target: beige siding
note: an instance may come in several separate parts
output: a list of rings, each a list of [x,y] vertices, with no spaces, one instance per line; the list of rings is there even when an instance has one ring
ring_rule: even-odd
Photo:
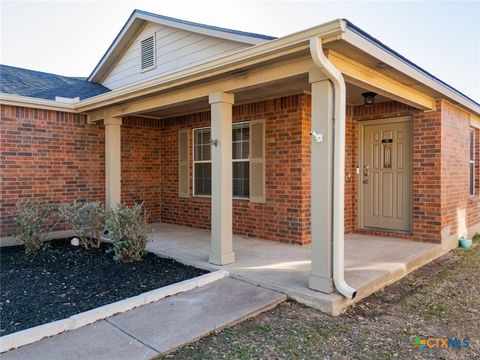
[[[102,82],[102,84],[112,89],[116,89],[125,86],[184,68],[202,63],[216,57],[222,56],[227,54],[250,46],[242,43],[222,39],[151,23],[147,23],[136,38],[119,59]],[[154,34],[156,37],[156,68],[145,72],[140,72],[140,41]]]

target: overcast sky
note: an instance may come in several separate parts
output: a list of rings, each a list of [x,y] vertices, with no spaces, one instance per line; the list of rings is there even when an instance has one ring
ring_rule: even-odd
[[[88,76],[132,12],[136,8],[178,18],[224,27],[276,36],[286,35],[337,18],[346,18],[384,43],[436,76],[445,81],[480,103],[480,1],[375,1],[308,1],[226,1],[212,2],[201,0],[185,2],[180,0],[148,1],[1,1],[1,44],[0,63],[70,76]]]

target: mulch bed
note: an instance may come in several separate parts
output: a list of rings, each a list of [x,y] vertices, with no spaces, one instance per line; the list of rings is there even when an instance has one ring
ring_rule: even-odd
[[[113,252],[107,253],[111,246],[110,244],[102,244],[100,249],[87,251],[82,247],[70,246],[70,239],[63,239],[49,242],[45,249],[34,255],[26,255],[22,246],[0,247],[0,336],[68,317],[75,314],[131,297],[142,293],[204,274],[205,271],[148,253],[143,262],[124,263],[113,260]]]

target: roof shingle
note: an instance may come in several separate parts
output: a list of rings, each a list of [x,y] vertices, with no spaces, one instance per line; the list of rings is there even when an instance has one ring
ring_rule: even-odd
[[[53,100],[57,97],[74,98],[78,97],[82,100],[88,98],[110,91],[111,90],[102,85],[90,82],[83,78],[75,77],[69,77],[5,65],[0,65],[0,92],[3,93],[30,97]]]

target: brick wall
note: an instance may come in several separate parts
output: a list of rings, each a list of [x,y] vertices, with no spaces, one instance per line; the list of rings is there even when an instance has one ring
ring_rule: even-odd
[[[480,225],[480,197],[470,197],[469,186],[469,175],[470,125],[469,114],[446,101],[443,101],[438,103],[441,108],[441,137],[442,145],[441,149],[442,171],[441,191],[442,203],[442,214],[441,221],[443,241],[455,243],[459,236],[468,234],[469,228],[473,228],[474,225]]]
[[[12,219],[16,204],[29,201],[48,202],[55,204],[79,201],[104,201],[105,178],[104,147],[104,128],[102,124],[87,125],[85,116],[75,114],[1,105],[0,146],[0,178],[1,182],[0,195],[0,238],[15,235],[15,226]],[[122,130],[122,200],[129,204],[143,201],[149,213],[150,221],[160,221],[160,125],[158,121],[138,118],[126,118],[123,123]],[[55,230],[68,229],[64,224],[59,224]]]
[[[132,117],[128,117],[123,119],[121,130],[121,150],[122,172],[121,195],[122,201],[128,204],[137,203],[143,203],[148,212],[148,217],[149,221],[154,222],[160,221],[161,217],[160,195],[160,191],[162,187],[161,174],[160,132],[161,124],[159,120]]]
[[[309,100],[304,94],[233,107],[233,121],[237,122],[261,119],[266,119],[266,204],[252,203],[246,200],[233,200],[233,229],[235,233],[248,236],[299,244],[306,244],[310,242],[309,209],[309,161],[304,160],[309,153],[310,139],[309,135],[310,121]],[[177,135],[179,130],[211,125],[209,112],[205,112],[163,120],[161,134],[162,173],[161,196],[161,221],[209,229],[210,223],[211,198],[202,197],[178,198],[178,190]],[[190,194],[192,194],[192,181],[190,181]],[[190,178],[192,174],[192,167],[190,163]],[[190,155],[192,151],[190,142]]]
[[[104,133],[103,126],[86,126],[85,116],[68,113],[1,105],[0,145],[0,178],[1,182],[0,197],[0,237],[11,236],[16,232],[12,218],[17,203],[22,203],[30,200],[55,203],[64,203],[85,200],[93,200],[104,201]]]
[[[379,103],[372,106],[354,106],[347,109],[345,208],[345,229],[346,233],[357,231],[357,178],[355,168],[358,163],[358,130],[360,121],[409,115],[413,116],[413,232],[411,236],[415,240],[438,242],[456,238],[466,228],[480,227],[480,197],[470,198],[468,191],[468,159],[469,123],[468,114],[445,101],[438,101],[436,111],[424,112],[396,102]],[[12,235],[14,231],[12,216],[16,204],[32,199],[56,203],[89,200],[104,201],[104,130],[102,125],[86,125],[86,119],[81,115],[8,106],[1,106],[0,191],[0,237]],[[304,245],[310,243],[310,121],[311,101],[309,95],[302,94],[233,107],[233,122],[266,119],[266,204],[258,204],[243,200],[233,200],[234,233],[243,235]],[[211,125],[209,111],[160,121],[130,117],[125,118],[122,127],[122,201],[130,203],[143,201],[150,214],[150,221],[161,221],[203,228],[210,228],[210,198],[200,197],[178,198],[177,130]]]
[[[412,191],[413,199],[413,234],[422,234],[419,231],[427,220],[424,216],[424,210],[423,201],[426,201],[427,195],[422,191],[423,185],[422,169],[425,164],[423,162],[423,155],[428,152],[429,144],[424,144],[427,140],[424,136],[423,132],[427,130],[428,123],[419,119],[423,116],[423,113],[416,109],[407,105],[394,101],[389,101],[367,106],[357,106],[347,107],[347,130],[346,153],[345,200],[345,228],[346,232],[353,232],[358,231],[358,177],[356,174],[356,166],[359,165],[359,156],[358,152],[359,142],[359,126],[362,121],[383,119],[406,116],[412,116],[414,120],[412,125],[414,153],[413,158],[413,183],[419,185],[419,187],[413,186]],[[412,236],[404,236],[397,233],[379,232],[368,232],[377,235],[382,235],[407,238],[412,238]],[[420,189],[420,194],[416,191]]]

